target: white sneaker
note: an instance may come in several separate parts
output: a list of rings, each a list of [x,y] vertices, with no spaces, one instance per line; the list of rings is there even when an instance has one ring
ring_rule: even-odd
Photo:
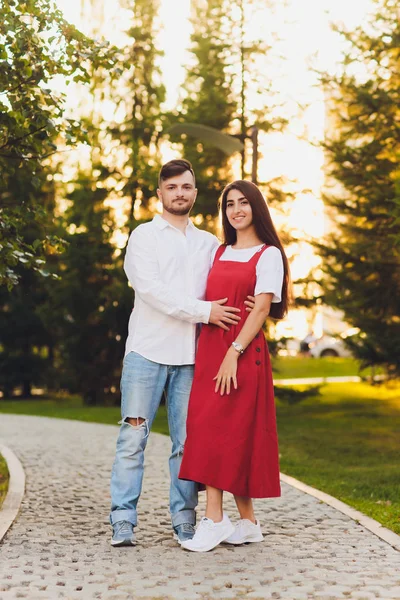
[[[235,529],[228,516],[224,513],[222,521],[216,523],[211,519],[204,517],[201,520],[196,530],[194,537],[190,540],[181,542],[181,547],[188,550],[196,552],[206,552],[211,550],[232,535]]]
[[[245,519],[237,521],[234,532],[228,538],[224,540],[224,543],[237,545],[246,543],[251,542],[261,542],[264,538],[261,529],[259,521],[254,524],[252,521]]]

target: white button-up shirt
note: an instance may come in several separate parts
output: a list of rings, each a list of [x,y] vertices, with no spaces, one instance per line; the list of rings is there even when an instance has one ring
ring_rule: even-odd
[[[171,225],[157,214],[151,222],[139,226],[130,234],[124,264],[125,272],[135,292],[134,308],[130,316],[126,352],[134,351],[151,361],[168,365],[194,364],[195,359],[196,323],[208,323],[212,304],[203,300],[213,252],[219,244],[218,239],[210,233],[197,229],[189,220],[186,230],[186,235]]]

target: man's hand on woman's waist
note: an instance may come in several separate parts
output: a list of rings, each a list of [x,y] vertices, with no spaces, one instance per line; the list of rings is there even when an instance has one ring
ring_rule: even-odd
[[[211,303],[211,309],[209,323],[216,325],[225,330],[229,331],[228,325],[236,325],[240,321],[241,317],[236,313],[240,313],[240,309],[234,307],[224,306],[228,299],[224,298]],[[254,307],[254,296],[247,296],[245,303],[247,311],[251,311]]]

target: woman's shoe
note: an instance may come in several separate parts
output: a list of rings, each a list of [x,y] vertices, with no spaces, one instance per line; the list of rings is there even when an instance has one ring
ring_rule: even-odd
[[[204,517],[201,520],[196,530],[194,537],[190,540],[181,542],[181,547],[188,550],[196,552],[205,552],[210,551],[232,535],[234,531],[234,527],[229,518],[225,513],[224,515],[222,521],[216,523],[211,519]]]
[[[259,521],[254,524],[251,520],[243,519],[237,522],[234,531],[231,536],[224,540],[224,543],[236,545],[252,542],[261,542],[264,538],[261,529]]]

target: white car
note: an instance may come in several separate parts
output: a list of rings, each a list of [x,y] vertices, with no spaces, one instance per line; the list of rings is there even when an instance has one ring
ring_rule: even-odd
[[[352,355],[350,351],[345,344],[341,337],[334,337],[327,335],[325,335],[320,338],[314,341],[309,343],[309,347],[311,356],[315,358],[324,357],[351,357]]]

